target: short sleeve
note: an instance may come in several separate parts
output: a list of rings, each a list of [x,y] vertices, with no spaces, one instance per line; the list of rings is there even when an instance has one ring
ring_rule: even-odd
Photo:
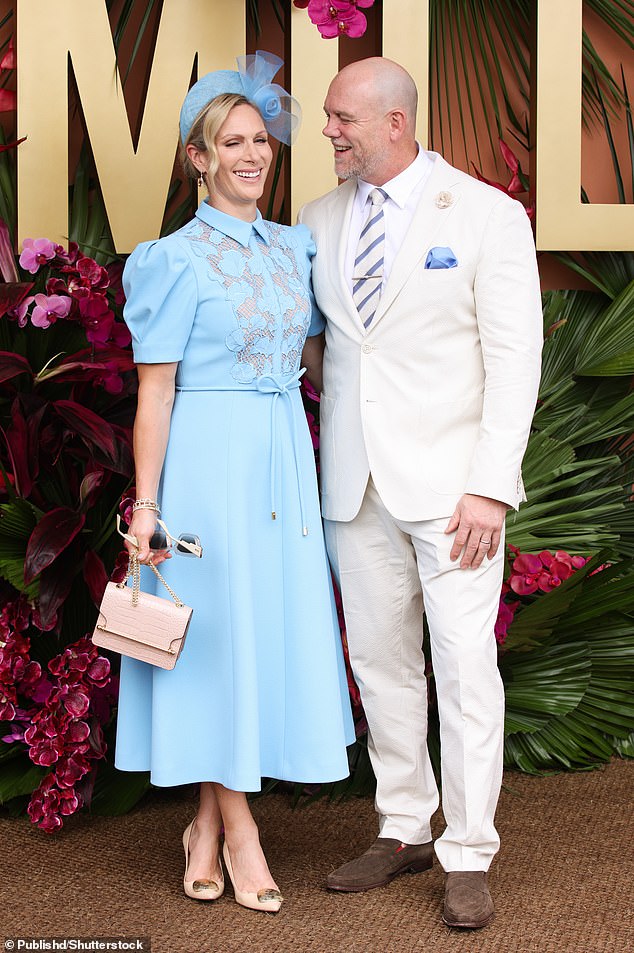
[[[310,275],[312,259],[316,253],[316,246],[309,228],[303,224],[298,224],[292,227],[292,228],[305,255],[309,274],[309,279],[308,286],[311,308],[311,318],[309,328],[307,333],[307,337],[317,336],[324,331],[326,324],[325,319],[317,307],[313,291]]]
[[[123,285],[126,297],[124,319],[131,333],[134,358],[137,363],[166,363],[179,362],[183,357],[193,324],[198,302],[196,279],[192,264],[186,252],[177,241],[168,238],[140,244],[129,257],[123,272]]]

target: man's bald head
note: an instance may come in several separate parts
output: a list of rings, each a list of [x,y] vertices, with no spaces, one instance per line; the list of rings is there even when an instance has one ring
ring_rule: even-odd
[[[371,57],[351,64],[343,68],[332,81],[331,88],[336,84],[349,84],[357,90],[358,95],[368,99],[379,111],[386,113],[399,108],[406,114],[411,135],[415,135],[416,116],[418,99],[416,86],[410,74],[396,62],[383,57]]]
[[[412,162],[416,155],[415,126],[417,103],[417,91],[413,80],[407,71],[397,63],[383,57],[372,57],[349,65],[340,71],[330,84],[324,106],[328,120],[323,132],[332,142],[335,152],[335,170],[341,178],[358,177],[379,186],[397,175]]]

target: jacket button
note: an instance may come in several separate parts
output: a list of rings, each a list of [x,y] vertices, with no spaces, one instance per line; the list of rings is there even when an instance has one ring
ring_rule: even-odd
[[[364,354],[368,354],[372,352],[373,348],[373,346],[368,344],[363,344],[362,347],[362,351]]]

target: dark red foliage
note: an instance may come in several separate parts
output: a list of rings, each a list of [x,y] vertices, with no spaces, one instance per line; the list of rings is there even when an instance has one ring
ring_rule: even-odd
[[[24,572],[26,586],[44,569],[51,564],[60,553],[67,547],[84,525],[85,521],[85,515],[65,507],[59,507],[45,514],[37,524],[28,541]]]

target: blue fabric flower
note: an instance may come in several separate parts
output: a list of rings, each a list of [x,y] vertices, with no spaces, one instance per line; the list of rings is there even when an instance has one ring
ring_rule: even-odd
[[[425,269],[440,269],[453,268],[457,267],[458,262],[451,248],[447,247],[436,246],[430,249],[425,262]]]
[[[182,106],[180,116],[180,128],[181,140],[184,144],[197,116],[216,96],[225,93],[241,93],[260,110],[269,134],[287,145],[294,143],[301,121],[301,109],[297,100],[272,80],[283,65],[283,60],[273,54],[258,50],[255,54],[237,57],[238,71],[218,70],[207,74],[199,79],[189,91]]]

